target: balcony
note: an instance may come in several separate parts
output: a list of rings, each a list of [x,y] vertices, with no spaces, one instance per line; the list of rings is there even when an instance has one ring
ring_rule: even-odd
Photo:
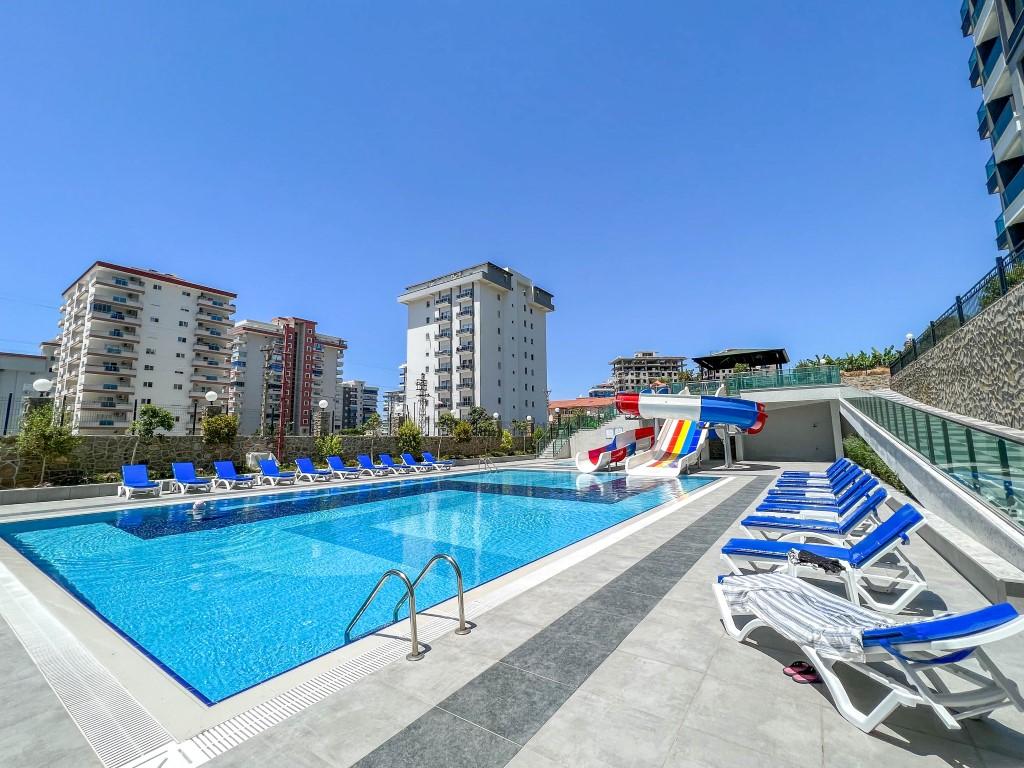
[[[93,300],[97,302],[107,303],[111,304],[114,308],[118,308],[122,307],[136,309],[141,309],[143,306],[140,300],[116,294],[110,291],[110,295],[106,295],[97,293],[93,295]]]
[[[212,307],[221,311],[225,314],[230,314],[236,312],[236,307],[233,303],[220,299],[216,299],[201,294],[197,299],[197,303],[202,306]]]
[[[435,312],[434,317],[435,321],[440,322],[450,322],[452,317],[451,312],[449,311],[439,311],[441,310]]]
[[[444,400],[440,400],[435,403],[435,409],[451,409],[451,401]]]
[[[199,382],[213,384],[223,384],[227,383],[227,379],[222,379],[218,376],[212,374],[194,373],[190,376],[190,382]]]
[[[195,332],[196,336],[211,337],[219,339],[223,337],[223,333],[220,330],[203,326],[198,326]]]
[[[460,354],[469,355],[473,353],[474,347],[472,343],[467,343],[465,344],[461,344],[457,347],[456,351]]]
[[[475,293],[471,290],[463,291],[456,294],[455,298],[457,302],[461,302],[472,301]]]
[[[220,315],[210,314],[202,312],[198,312],[196,316],[197,320],[207,323],[217,324],[228,328],[233,327],[233,322],[227,317]]]
[[[452,333],[450,329],[445,329],[443,330],[439,330],[436,334],[436,338],[452,338]]]
[[[457,370],[470,371],[474,370],[474,365],[470,362],[465,362],[461,363],[457,366]]]
[[[962,35],[966,37],[971,34],[973,30],[973,9],[971,0],[963,0],[960,10],[961,26]]]
[[[135,390],[133,386],[129,384],[116,384],[112,383],[99,385],[95,384],[85,384],[79,388],[79,391],[84,392],[107,394],[114,394],[128,396],[133,395]]]
[[[93,430],[126,429],[129,425],[129,421],[126,414],[111,414],[111,418],[90,420],[82,420],[78,422],[77,427],[79,431],[86,429]]]
[[[446,294],[438,297],[434,300],[436,305],[450,305],[452,300],[450,295]]]
[[[226,368],[225,364],[215,360],[205,359],[199,359],[193,360],[192,366],[197,368],[201,367],[206,368],[222,369]]]
[[[474,379],[464,379],[459,381],[458,385],[458,389],[463,390],[470,389],[474,388]]]
[[[994,145],[998,144],[1004,133],[1012,121],[1015,113],[1012,99],[1007,99],[1006,103],[993,124],[992,133],[992,140]]]
[[[83,400],[79,406],[81,410],[97,410],[113,412],[122,411],[132,411],[133,405],[126,401],[102,400]]]
[[[447,365],[438,366],[434,371],[439,375],[450,375],[452,371],[452,366],[449,364]]]
[[[471,325],[461,325],[458,330],[458,335],[461,336],[472,335],[474,332],[474,327]]]
[[[1009,250],[1011,246],[1010,239],[1004,221],[1004,217],[1001,213],[995,221],[995,226],[997,234],[996,241],[997,247],[1001,250]]]
[[[89,286],[101,286],[122,290],[128,290],[135,293],[145,293],[145,285],[143,281],[110,275],[100,275],[90,281]]]
[[[203,342],[195,342],[193,345],[193,351],[204,353],[211,353],[221,355],[230,355],[230,350],[226,347],[221,347],[220,345]]]
[[[977,111],[978,130],[979,138],[983,140],[987,138],[991,135],[992,127],[987,106],[983,100]]]
[[[996,97],[995,89],[997,83],[1001,82],[1002,76],[1005,72],[1006,68],[1001,39],[997,37],[986,55],[985,54],[981,73],[983,84],[983,95],[987,102]]]
[[[969,58],[969,82],[972,87],[980,87],[983,83],[979,55],[976,47],[972,52]]]
[[[996,194],[999,190],[999,181],[997,171],[997,165],[994,156],[987,161],[986,165],[987,189],[990,194]]]
[[[86,353],[88,357],[95,357],[133,360],[138,358],[138,351],[122,347],[110,346],[105,346],[97,348],[89,348]]]
[[[133,326],[137,327],[141,326],[141,322],[137,315],[129,315],[112,309],[107,310],[94,307],[85,315],[85,322],[91,322],[110,323],[118,325]]]
[[[447,392],[451,390],[451,386],[450,382],[442,382],[437,385],[435,389],[439,392]]]
[[[110,365],[94,364],[85,366],[84,371],[86,374],[90,374],[107,376],[130,377],[135,375],[135,369],[129,366],[119,365]]]
[[[439,346],[435,348],[435,352],[436,356],[441,357],[450,357],[452,353],[451,347],[449,346],[443,347]]]
[[[1004,214],[1013,207],[1024,188],[1024,168],[1020,168],[1013,178],[1005,185],[1005,189],[1002,197],[1004,208]],[[1015,216],[1007,216],[1007,219],[1015,220]]]

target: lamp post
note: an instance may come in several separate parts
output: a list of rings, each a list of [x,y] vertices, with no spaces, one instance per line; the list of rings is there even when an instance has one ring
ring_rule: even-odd
[[[526,434],[524,434],[524,454],[526,453],[527,441],[528,437],[532,437],[533,431],[533,419],[532,415],[527,415],[526,419],[527,427]]]
[[[559,407],[554,408],[557,421],[557,429],[560,433],[561,425],[561,408]]]
[[[501,436],[501,428],[500,415],[497,411],[491,414],[497,428],[497,432],[499,437]]]
[[[314,436],[319,437],[322,431],[322,426],[324,410],[326,409],[329,404],[326,399],[322,399],[317,403],[318,409],[316,417],[316,421],[314,425]]]
[[[49,379],[41,378],[33,381],[32,387],[39,398],[45,398],[53,386],[53,381]],[[51,415],[53,423],[57,423],[58,414],[54,411]],[[60,417],[62,426],[63,414],[62,412]],[[6,423],[5,421],[4,434],[6,434]],[[27,406],[25,411],[27,413]]]

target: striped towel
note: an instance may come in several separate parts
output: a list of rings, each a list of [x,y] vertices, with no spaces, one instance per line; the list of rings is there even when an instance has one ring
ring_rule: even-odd
[[[752,615],[764,621],[783,636],[799,645],[812,647],[825,656],[851,661],[865,661],[861,634],[868,629],[893,626],[896,622],[884,615],[861,607],[785,573],[773,573],[725,576],[721,582],[722,592],[733,614]]]

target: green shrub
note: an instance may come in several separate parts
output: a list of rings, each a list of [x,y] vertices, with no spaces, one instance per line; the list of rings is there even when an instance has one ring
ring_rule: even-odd
[[[239,425],[239,419],[237,415],[229,414],[215,414],[206,416],[202,420],[202,425],[204,441],[207,445],[233,445],[237,437]]]
[[[339,434],[322,435],[315,440],[315,458],[320,461],[325,461],[327,456],[341,456],[343,447],[343,437]]]
[[[863,468],[869,471],[881,480],[902,492],[906,492],[907,488],[892,469],[886,465],[874,450],[859,436],[851,435],[843,440],[844,455]]]
[[[420,428],[412,420],[407,420],[400,425],[395,435],[395,441],[399,453],[407,452],[415,454],[420,452],[422,443],[422,434]]]
[[[509,430],[503,430],[501,437],[500,446],[501,451],[506,455],[512,455],[515,451],[515,443],[512,435]]]
[[[457,443],[461,443],[469,441],[473,434],[471,425],[465,421],[460,421],[455,426],[452,433]]]

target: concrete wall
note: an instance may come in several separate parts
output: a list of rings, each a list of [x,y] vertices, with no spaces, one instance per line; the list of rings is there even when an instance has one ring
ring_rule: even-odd
[[[891,375],[888,368],[879,368],[865,371],[845,371],[840,374],[842,384],[866,391],[889,388],[891,384]]]
[[[741,436],[743,460],[750,461],[834,461],[837,456],[838,417],[832,413],[837,407],[835,401],[818,401],[796,404],[766,403],[767,421],[761,434]]]
[[[978,315],[957,332],[946,338],[892,378],[891,388],[902,394],[938,408],[1024,430],[1024,283]]]

